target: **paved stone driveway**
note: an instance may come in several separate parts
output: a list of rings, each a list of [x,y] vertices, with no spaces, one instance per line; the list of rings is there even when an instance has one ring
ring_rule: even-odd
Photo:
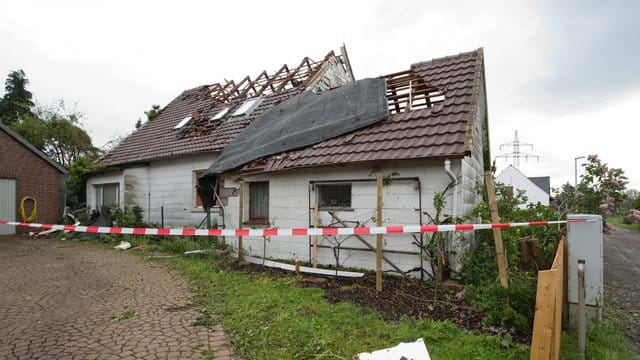
[[[191,295],[185,281],[172,274],[166,267],[111,250],[103,250],[68,241],[26,238],[13,236],[0,236],[0,359],[54,358],[59,359],[196,359],[201,358],[232,359],[227,340],[220,325],[208,327],[192,325],[203,314],[191,304]]]

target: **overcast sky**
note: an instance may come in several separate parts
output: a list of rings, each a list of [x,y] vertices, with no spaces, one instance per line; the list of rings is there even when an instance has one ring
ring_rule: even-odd
[[[40,104],[50,104],[61,98],[85,114],[84,126],[99,147],[115,136],[131,132],[137,119],[153,104],[165,105],[184,90],[201,85],[258,75],[263,69],[272,73],[285,63],[296,66],[305,55],[318,60],[345,43],[357,78],[372,77],[408,69],[413,63],[484,47],[492,156],[513,152],[499,144],[511,142],[517,129],[521,141],[534,146],[521,150],[539,156],[539,160],[521,161],[521,170],[528,176],[551,176],[552,187],[573,181],[575,157],[598,153],[610,166],[623,168],[630,179],[630,188],[640,189],[640,168],[634,143],[640,140],[638,109],[640,102],[640,1],[339,1],[327,0],[311,2],[299,1],[60,1],[0,0],[0,76],[3,80],[10,71],[23,69],[31,83],[29,89]],[[499,172],[511,161],[496,159]]]

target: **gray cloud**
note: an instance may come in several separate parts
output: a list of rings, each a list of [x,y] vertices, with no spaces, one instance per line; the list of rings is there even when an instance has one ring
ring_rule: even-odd
[[[640,22],[637,17],[640,13],[640,1],[556,1],[542,1],[542,7],[548,16],[548,24],[551,35],[550,54],[548,61],[550,71],[535,90],[554,106],[563,104],[571,106],[599,103],[640,85],[640,72],[637,67],[640,62],[640,41],[636,38],[640,32]]]

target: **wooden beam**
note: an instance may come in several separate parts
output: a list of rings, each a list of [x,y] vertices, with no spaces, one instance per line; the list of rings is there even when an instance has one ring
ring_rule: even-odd
[[[406,278],[409,276],[383,254],[382,259],[390,266],[399,273]],[[370,244],[364,237],[360,235],[354,234],[353,236],[362,242],[370,251],[375,252],[377,251],[376,247]],[[337,223],[344,227],[348,227],[348,225],[337,216],[332,210],[328,212]]]
[[[506,258],[501,231],[499,228],[494,228],[493,232],[496,250],[496,256],[498,264],[500,282],[503,287],[508,288],[509,284],[508,271]],[[492,223],[500,223],[500,218],[498,212],[493,175],[490,171],[485,171],[485,183],[487,191]]]
[[[243,221],[244,205],[244,180],[240,180],[239,185],[239,223],[238,228],[242,230],[244,219]],[[243,237],[238,235],[238,256],[239,260],[243,261]]]
[[[564,239],[560,239],[553,263],[552,269],[557,270],[556,277],[557,291],[554,312],[554,319],[552,331],[552,338],[551,359],[558,360],[560,355],[560,349],[561,333],[565,284],[564,277],[565,268],[564,255]]]
[[[382,238],[382,234],[377,234],[376,251],[376,291],[381,293],[382,289],[382,245],[383,243]],[[377,177],[377,225],[378,227],[382,226],[382,190],[383,192],[382,174],[378,174]]]
[[[312,264],[313,268],[317,268],[318,262],[318,237],[316,234],[313,238],[312,260]],[[319,224],[319,206],[317,200],[316,201],[314,208],[314,228],[318,228]]]
[[[536,296],[536,302],[530,360],[536,360],[541,359],[548,360],[552,352],[553,341],[554,311],[557,295],[557,284],[558,270],[548,270],[538,272],[538,280]]]

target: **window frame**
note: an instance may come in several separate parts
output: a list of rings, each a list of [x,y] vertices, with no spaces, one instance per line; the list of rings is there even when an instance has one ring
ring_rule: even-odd
[[[249,194],[248,199],[249,214],[247,224],[268,224],[269,220],[269,181],[257,181],[255,182],[249,182],[248,190]],[[265,199],[260,200],[265,203],[265,208],[264,210],[266,214],[265,216],[257,216],[254,212],[253,205],[256,200],[255,197],[255,193],[258,187],[264,187],[266,190],[266,202]]]
[[[200,178],[206,173],[207,169],[201,169],[199,170],[193,170],[192,173],[193,181],[193,185],[192,190],[193,188],[192,202],[193,210],[200,211],[205,211],[201,200],[199,196],[198,197],[197,187]],[[219,196],[215,200],[215,204],[211,209],[220,207],[220,203],[219,199],[220,193],[220,182],[219,179],[215,191]]]
[[[352,194],[353,187],[353,183],[349,182],[339,182],[335,183],[315,183],[316,200],[319,210],[332,210],[353,211],[353,192]],[[348,195],[349,201],[347,205],[333,206],[326,206],[327,201],[322,201],[323,192],[322,188],[333,187],[339,187],[341,186],[348,186]]]
[[[110,208],[113,205],[119,207],[120,203],[120,182],[112,182],[110,183],[105,183],[95,184],[96,200],[96,210],[101,211],[102,206],[105,205]],[[116,199],[115,203],[110,203],[105,204],[104,195],[104,187],[115,186],[115,191]]]

